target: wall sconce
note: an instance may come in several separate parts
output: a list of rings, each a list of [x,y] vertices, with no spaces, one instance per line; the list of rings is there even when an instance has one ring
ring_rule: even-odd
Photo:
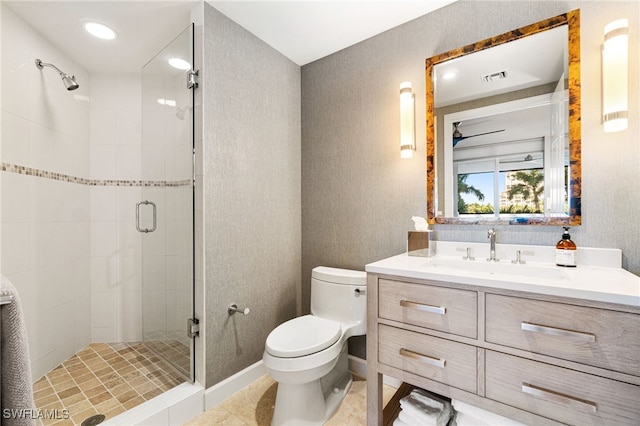
[[[603,107],[603,124],[605,132],[614,132],[626,130],[628,123],[628,19],[618,19],[604,26],[604,41],[602,49],[602,85]]]
[[[400,86],[400,140],[401,158],[411,158],[416,148],[415,141],[415,117],[414,96],[412,92],[412,87],[411,82],[403,82]]]

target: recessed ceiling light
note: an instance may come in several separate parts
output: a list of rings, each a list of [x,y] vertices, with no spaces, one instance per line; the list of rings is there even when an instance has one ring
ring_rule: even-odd
[[[507,78],[508,74],[506,70],[504,71],[497,72],[483,76],[483,80],[486,82],[492,82]]]
[[[83,26],[86,31],[95,37],[102,39],[109,40],[115,39],[117,35],[115,31],[109,27],[103,24],[98,23],[96,22],[88,21],[83,23]]]
[[[168,60],[169,64],[173,67],[180,70],[187,70],[191,69],[191,67],[190,63],[182,59],[178,58],[172,58]]]
[[[160,105],[164,105],[174,107],[176,106],[176,102],[175,100],[160,98],[161,99],[157,99],[157,101]]]

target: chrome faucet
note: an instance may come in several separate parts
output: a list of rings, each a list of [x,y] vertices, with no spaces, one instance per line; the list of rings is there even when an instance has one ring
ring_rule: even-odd
[[[488,260],[486,261],[493,262],[499,262],[499,259],[496,258],[495,244],[496,238],[496,233],[494,229],[490,228],[488,231],[488,237],[490,241],[490,257],[486,259]]]

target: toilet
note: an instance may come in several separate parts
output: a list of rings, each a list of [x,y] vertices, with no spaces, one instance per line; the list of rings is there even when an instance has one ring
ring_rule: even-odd
[[[366,272],[320,266],[312,269],[311,290],[311,314],[292,319],[278,326],[267,337],[263,359],[266,371],[277,382],[278,386],[272,425],[322,425],[333,415],[351,386],[352,378],[348,369],[347,338],[366,334]]]

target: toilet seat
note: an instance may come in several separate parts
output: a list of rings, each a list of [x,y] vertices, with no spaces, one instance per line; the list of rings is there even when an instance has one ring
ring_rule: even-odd
[[[288,321],[280,325],[271,332],[267,338],[265,348],[268,353],[274,356],[284,358],[290,358],[299,357],[315,353],[323,350],[334,344],[341,336],[341,326],[338,322],[309,315],[305,315]]]

